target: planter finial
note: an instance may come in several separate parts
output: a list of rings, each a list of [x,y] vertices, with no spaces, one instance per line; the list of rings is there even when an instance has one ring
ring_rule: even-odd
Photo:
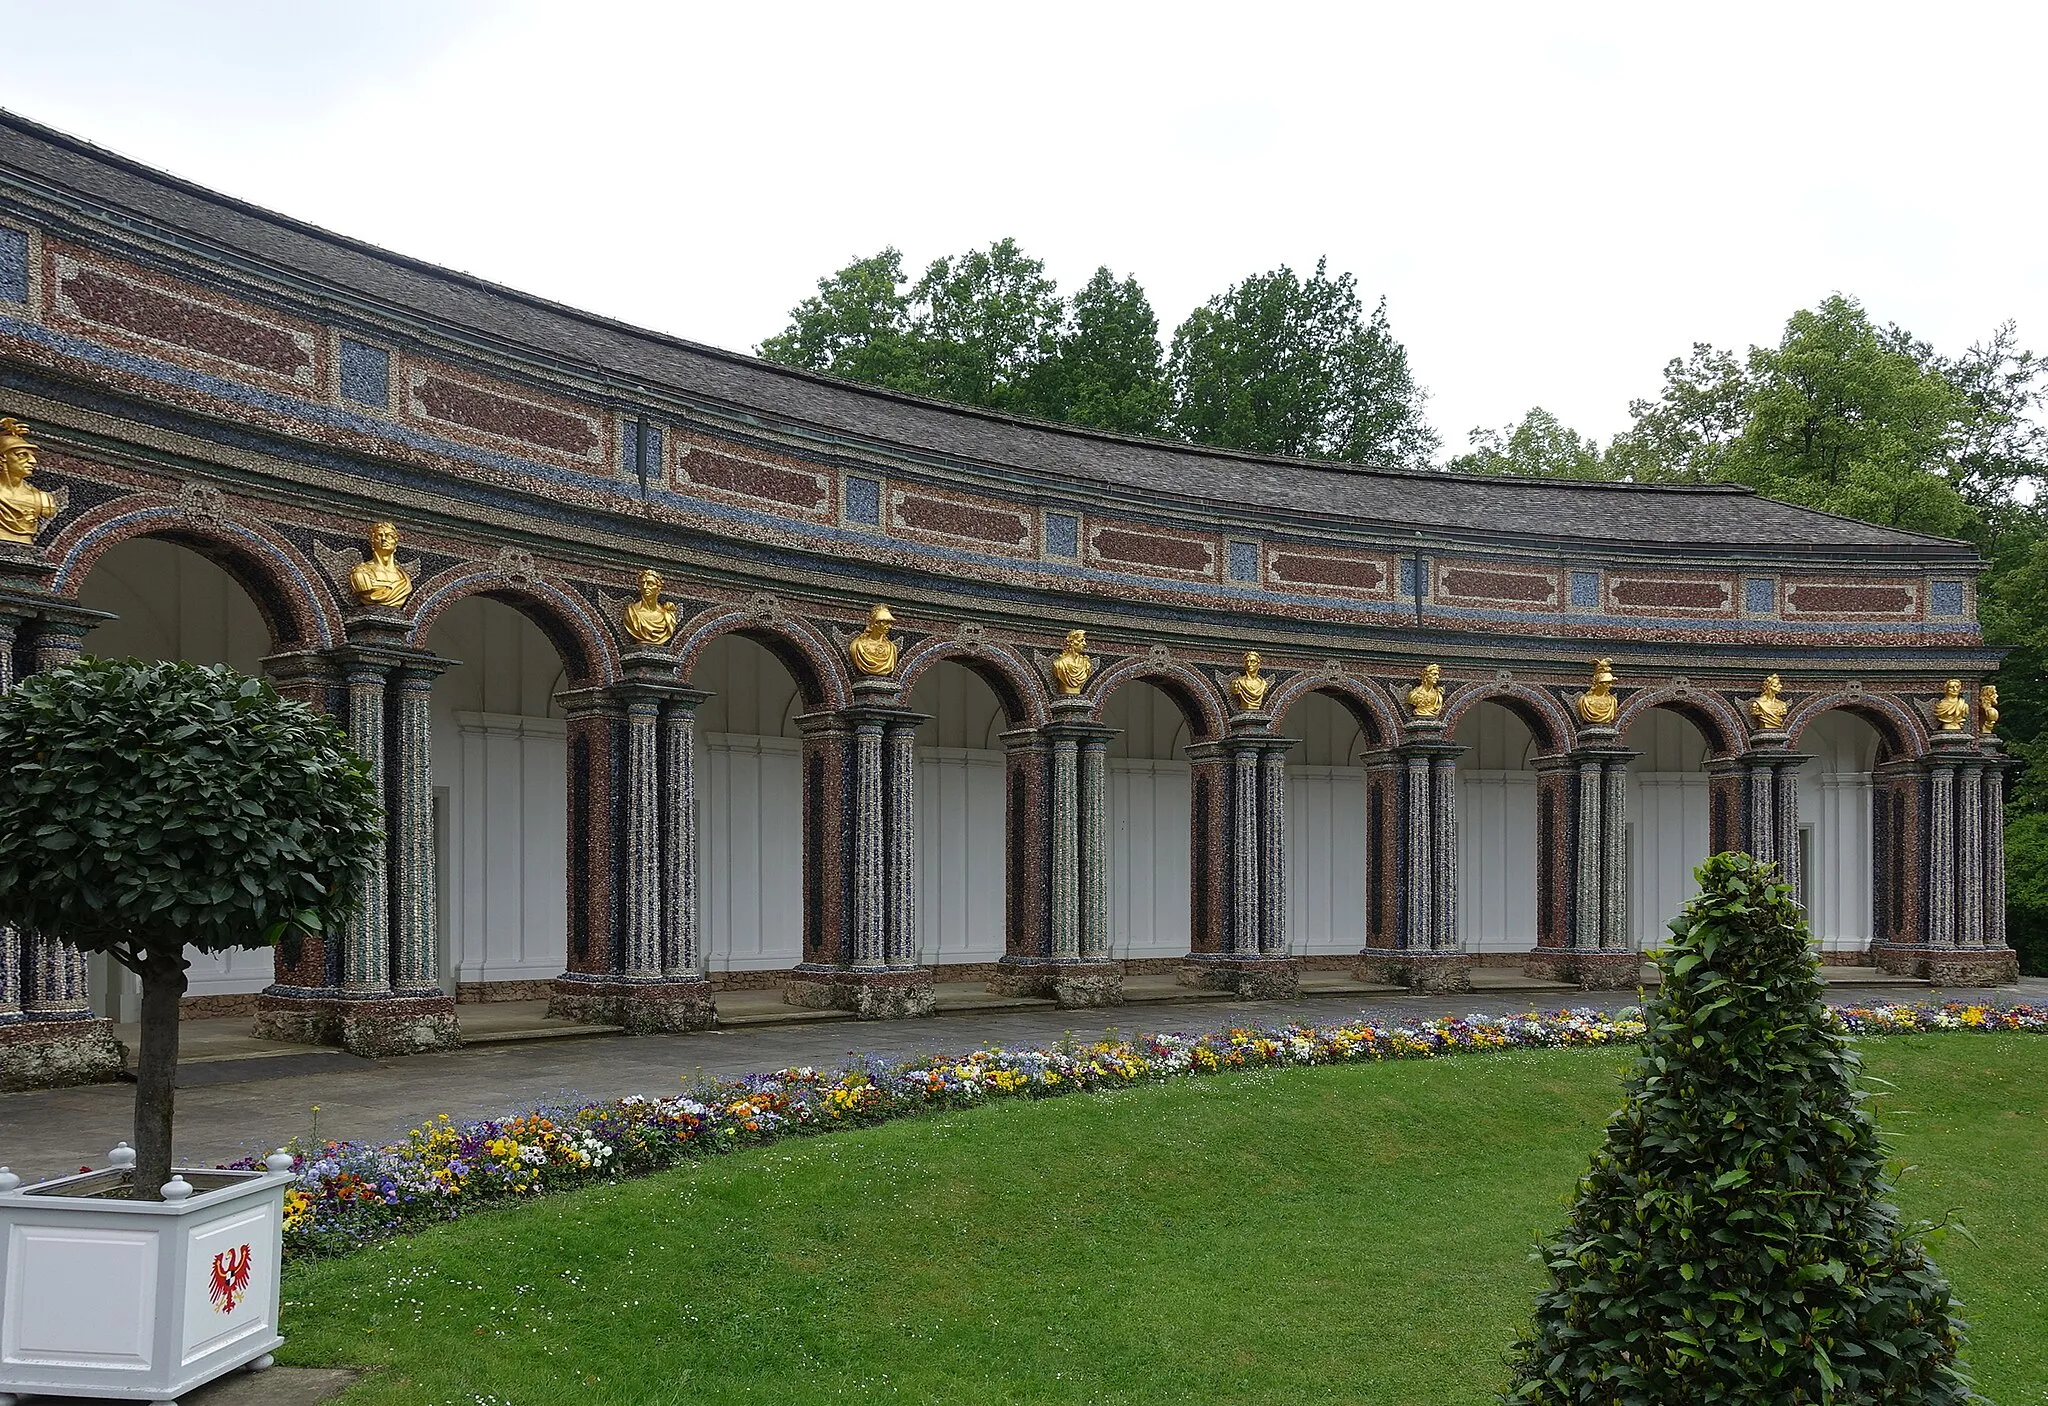
[[[173,1204],[179,1203],[192,1196],[194,1188],[180,1174],[174,1173],[172,1179],[162,1186],[160,1193],[164,1201]]]
[[[268,1170],[274,1173],[289,1172],[293,1169],[294,1159],[291,1154],[283,1149],[279,1149],[268,1156],[265,1160],[265,1165]]]
[[[21,1179],[6,1166],[0,1166],[0,1195],[11,1193],[21,1184]]]
[[[124,1141],[117,1144],[108,1154],[110,1168],[116,1170],[132,1169],[136,1163],[137,1155],[135,1150]]]

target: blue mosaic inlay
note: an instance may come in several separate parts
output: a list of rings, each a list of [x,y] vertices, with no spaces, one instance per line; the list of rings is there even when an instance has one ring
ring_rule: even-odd
[[[1965,612],[1965,587],[1962,581],[1935,581],[1930,585],[1929,600],[1929,614],[1943,616],[1962,616]]]
[[[1569,576],[1569,605],[1574,608],[1590,609],[1599,607],[1600,572],[1592,570],[1572,570]]]
[[[622,422],[620,460],[623,472],[629,476],[653,479],[660,477],[662,462],[662,432],[660,427],[643,420],[629,419]],[[643,446],[645,451],[644,466],[642,459]]]
[[[1256,581],[1259,576],[1259,546],[1254,542],[1230,541],[1227,545],[1226,569],[1229,581]]]
[[[26,304],[29,290],[28,237],[23,231],[0,227],[0,301]]]
[[[351,402],[383,409],[389,406],[389,353],[381,348],[344,338],[339,342],[339,383],[342,397]]]
[[[1400,594],[1406,597],[1427,598],[1427,575],[1425,558],[1402,558],[1400,562]]]
[[[849,475],[845,482],[845,514],[847,522],[871,526],[880,526],[880,480]]]
[[[1077,516],[1064,513],[1047,513],[1045,517],[1045,553],[1050,556],[1071,558],[1078,557],[1078,531],[1079,521]]]
[[[1747,578],[1745,582],[1745,611],[1751,614],[1770,614],[1776,611],[1776,581],[1771,578]]]

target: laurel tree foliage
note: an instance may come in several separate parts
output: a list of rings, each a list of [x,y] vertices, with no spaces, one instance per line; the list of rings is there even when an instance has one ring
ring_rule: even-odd
[[[1956,1361],[1963,1338],[1947,1282],[1888,1198],[1882,1141],[1856,1087],[1858,1062],[1830,1018],[1801,913],[1773,868],[1743,854],[1719,854],[1699,870],[1702,892],[1671,925],[1676,936],[1659,960],[1664,984],[1647,1006],[1643,1050],[1625,1083],[1626,1097],[1582,1181],[1565,1230],[1540,1250],[1550,1281],[1538,1294],[1533,1324],[1514,1350],[1508,1402],[1587,1406],[1695,1406],[1731,1402],[1914,1406],[1977,1401]]]

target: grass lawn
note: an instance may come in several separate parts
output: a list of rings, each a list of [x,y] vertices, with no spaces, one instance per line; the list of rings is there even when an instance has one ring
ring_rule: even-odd
[[[1189,1079],[1107,1095],[1006,1103],[760,1149],[474,1218],[287,1274],[285,1362],[382,1367],[345,1399],[366,1403],[666,1403],[897,1400],[909,1402],[1483,1403],[1503,1380],[1503,1353],[1526,1314],[1539,1271],[1525,1257],[1534,1233],[1553,1227],[1617,1097],[1622,1051],[1549,1051]],[[1905,1174],[1902,1205],[1914,1217],[1959,1211],[1977,1242],[1951,1235],[1936,1250],[1965,1304],[1979,1389],[2004,1406],[2048,1400],[2048,1037],[1940,1035],[1865,1041],[1867,1071],[1893,1083],[1877,1106]]]

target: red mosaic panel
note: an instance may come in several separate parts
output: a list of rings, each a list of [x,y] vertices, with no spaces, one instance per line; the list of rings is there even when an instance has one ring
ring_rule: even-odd
[[[1384,559],[1274,549],[1268,556],[1267,572],[1269,581],[1276,584],[1385,596],[1390,574]]]
[[[1449,599],[1495,606],[1554,606],[1558,599],[1558,581],[1555,573],[1535,573],[1504,570],[1446,566],[1439,569],[1437,595],[1439,600]]]
[[[927,493],[897,490],[889,493],[891,529],[1019,551],[1029,551],[1035,546],[1031,518],[1019,511],[993,508],[962,499]]]
[[[502,388],[492,388],[435,368],[415,365],[407,368],[408,406],[414,416],[437,426],[473,431],[513,444],[549,450],[585,465],[607,464],[605,420],[597,414]]]
[[[1917,590],[1908,584],[1794,582],[1787,587],[1785,595],[1785,613],[1787,617],[1821,615],[1833,617],[1847,616],[1914,617],[1919,614]]]
[[[1165,572],[1190,576],[1214,577],[1216,569],[1216,547],[1213,541],[1145,530],[1093,526],[1088,533],[1089,555],[1094,563],[1113,567],[1134,568],[1146,573]]]
[[[1618,577],[1610,579],[1608,593],[1611,607],[1619,611],[1728,613],[1733,610],[1733,585],[1728,580],[1658,577]]]
[[[194,353],[242,372],[258,372],[266,383],[281,383],[298,391],[318,387],[318,335],[313,329],[246,305],[231,302],[144,272],[59,252],[51,254],[51,320],[76,326],[117,344],[144,351]]]
[[[682,458],[677,469],[681,487],[687,490],[693,487],[822,514],[832,506],[833,484],[829,474],[802,471],[761,460],[694,448]]]

